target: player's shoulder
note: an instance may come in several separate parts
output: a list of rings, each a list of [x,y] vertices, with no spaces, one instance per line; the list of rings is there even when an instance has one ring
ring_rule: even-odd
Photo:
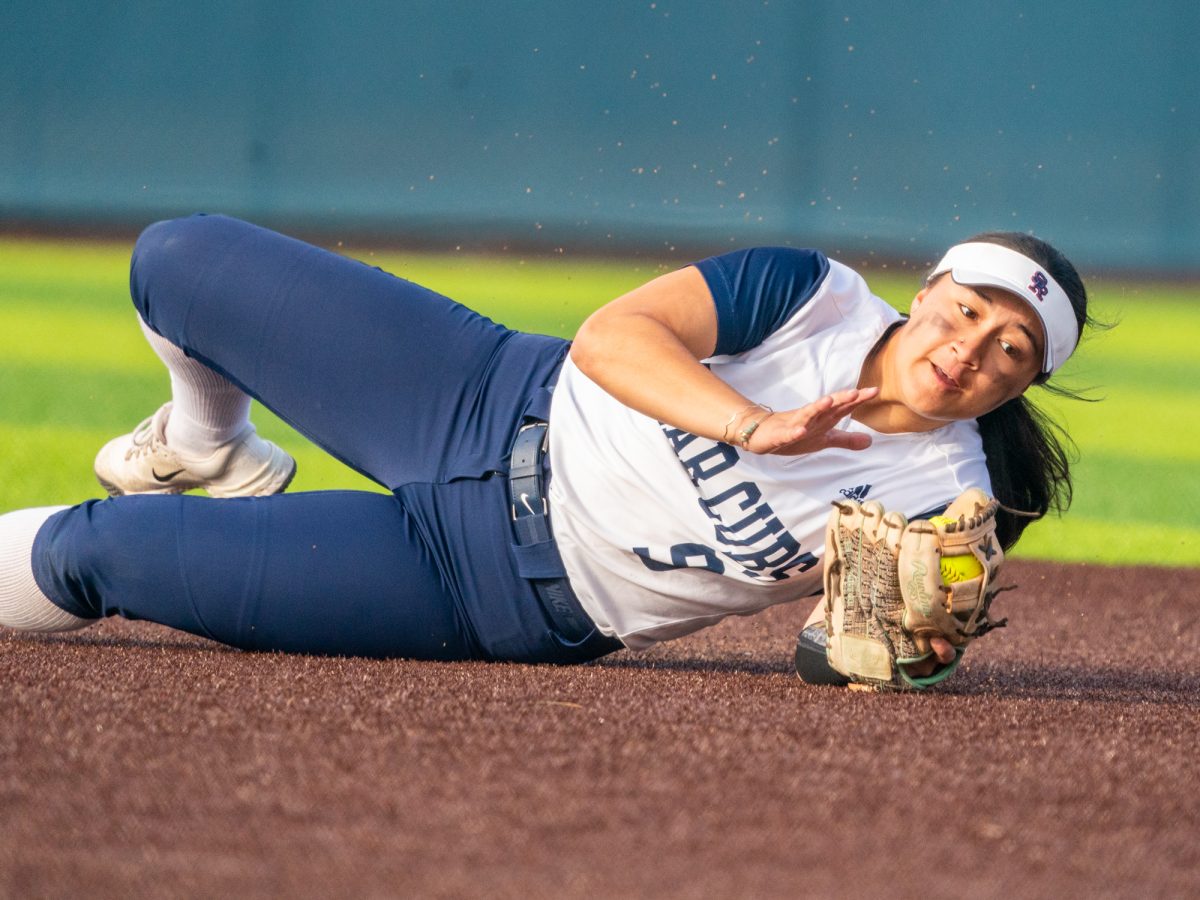
[[[798,310],[797,320],[807,319],[810,327],[821,328],[873,329],[887,326],[899,319],[900,315],[893,307],[874,293],[863,275],[853,268],[835,259],[827,259],[826,273],[804,310]]]
[[[796,290],[808,293],[823,281],[829,270],[829,258],[818,249],[762,245],[746,247],[721,253],[699,260],[695,264],[711,282],[718,281],[722,287],[735,294],[766,287]]]

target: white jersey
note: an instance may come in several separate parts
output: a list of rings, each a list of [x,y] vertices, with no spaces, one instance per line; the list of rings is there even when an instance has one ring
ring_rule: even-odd
[[[991,488],[976,422],[955,422],[928,433],[881,434],[847,417],[837,427],[871,434],[874,443],[864,451],[829,449],[801,456],[758,455],[664,425],[621,404],[578,370],[568,357],[555,390],[549,428],[552,475],[549,493],[553,529],[571,585],[599,630],[636,650],[698,630],[732,614],[742,614],[821,593],[824,531],[832,499],[876,500],[911,517],[936,511],[969,487]],[[899,314],[871,292],[859,274],[812,251],[759,248],[698,263],[713,293],[719,321],[718,354],[705,361],[713,373],[746,396],[779,410],[794,409],[832,392],[857,385],[866,355]]]

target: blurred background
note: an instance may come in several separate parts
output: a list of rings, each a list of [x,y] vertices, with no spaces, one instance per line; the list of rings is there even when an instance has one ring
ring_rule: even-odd
[[[128,430],[166,398],[166,375],[140,337],[126,293],[131,238],[152,220],[198,211],[225,212],[296,234],[439,289],[515,327],[570,335],[589,311],[662,270],[728,248],[767,243],[814,246],[866,272],[875,291],[902,309],[944,247],[982,229],[1028,230],[1058,245],[1085,274],[1098,316],[1121,326],[1087,343],[1058,380],[1105,402],[1084,404],[1040,398],[1081,446],[1072,515],[1031,528],[1021,552],[1066,559],[1200,564],[1200,425],[1190,413],[1200,401],[1200,303],[1200,68],[1194,59],[1200,4],[1176,0],[1140,3],[998,0],[987,3],[751,0],[740,2],[490,0],[334,3],[320,0],[212,0],[206,3],[5,0],[0,18],[0,509],[99,495],[88,464],[103,440]],[[302,463],[296,488],[369,485],[259,411],[260,430],[287,443]]]
[[[818,245],[842,256],[923,259],[968,233],[991,228],[1031,230],[1057,243],[1084,268],[1194,272],[1200,265],[1200,78],[1194,57],[1200,5],[1184,0],[1141,3],[924,0],[886,4],[862,0],[716,2],[496,0],[331,3],[326,0],[214,0],[210,3],[5,1],[0,20],[0,215],[7,227],[138,227],[155,218],[204,208],[311,233],[360,235],[431,246],[522,246],[663,254],[769,241]]]

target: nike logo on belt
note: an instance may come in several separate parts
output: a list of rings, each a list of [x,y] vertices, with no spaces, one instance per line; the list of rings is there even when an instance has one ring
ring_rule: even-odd
[[[168,483],[185,470],[183,469],[179,469],[164,475],[160,475],[156,470],[152,469],[153,478],[160,483]]]

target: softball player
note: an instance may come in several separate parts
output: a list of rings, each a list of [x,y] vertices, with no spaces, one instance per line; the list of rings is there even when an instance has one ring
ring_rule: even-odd
[[[102,447],[94,467],[112,499],[0,515],[0,624],[41,632],[78,628],[109,615],[147,619],[247,649],[412,658],[575,662],[688,634],[728,616],[820,594],[823,532],[831,499],[868,497],[912,517],[932,514],[968,487],[980,487],[1010,506],[1041,515],[1070,493],[1065,455],[1022,396],[1066,361],[1086,321],[1086,291],[1070,263],[1043,241],[1014,234],[985,235],[950,249],[903,318],[871,293],[860,275],[816,251],[761,247],[714,257],[657,278],[595,312],[573,342],[511,331],[432,291],[346,258],[228,217],[196,216],[152,225],[132,254],[131,290],[145,333],[170,372],[173,398],[133,432]],[[256,434],[247,416],[253,396],[334,456],[388,488],[391,495],[346,491],[281,494],[296,470],[290,456]],[[1009,515],[1000,526],[1004,543],[1014,543],[1026,521]],[[201,487],[217,500],[179,493]]]

